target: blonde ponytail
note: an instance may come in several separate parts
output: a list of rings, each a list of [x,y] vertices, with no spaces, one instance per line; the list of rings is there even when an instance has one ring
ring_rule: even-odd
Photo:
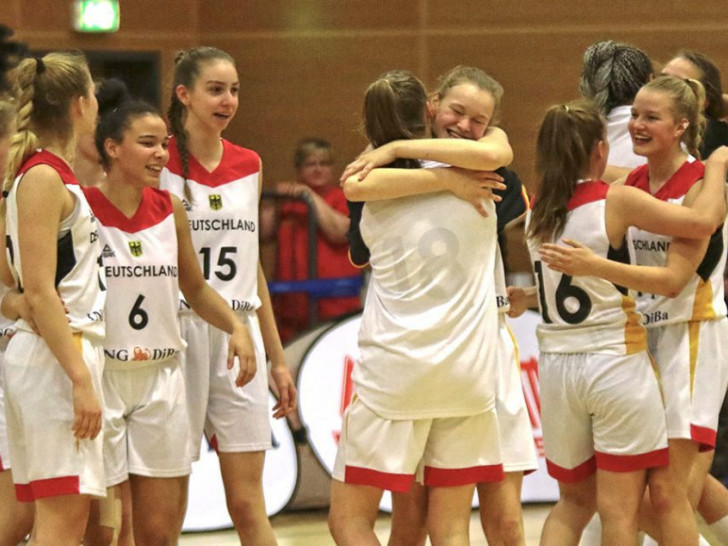
[[[37,69],[37,61],[33,59],[25,59],[13,72],[15,83],[15,88],[17,95],[16,132],[11,136],[2,189],[2,194],[5,198],[11,188],[17,172],[23,162],[38,146],[38,138],[31,128],[31,119],[33,111],[34,81]],[[6,208],[6,199],[0,200],[0,218],[5,218]]]
[[[92,83],[87,63],[84,56],[77,52],[50,53],[42,58],[26,58],[8,76],[14,91],[17,106],[16,133],[10,138],[10,146],[3,185],[3,192],[9,191],[18,171],[22,164],[40,144],[38,134],[51,136],[61,140],[67,140],[73,137],[71,106],[73,99],[89,96],[92,91]],[[5,207],[3,203],[0,207],[0,219],[5,216]]]

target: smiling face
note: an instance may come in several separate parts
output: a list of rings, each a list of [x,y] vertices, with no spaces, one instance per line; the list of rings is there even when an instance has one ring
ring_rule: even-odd
[[[434,136],[438,138],[462,138],[472,140],[477,140],[483,137],[494,114],[495,102],[493,96],[488,92],[471,83],[462,83],[448,89],[444,95],[433,100],[432,105],[433,114],[432,129]]]
[[[201,64],[199,74],[191,87],[178,86],[176,90],[179,99],[187,110],[187,123],[218,133],[226,129],[238,109],[239,101],[238,95],[239,89],[239,82],[236,68],[230,61],[223,59],[215,59]]]
[[[144,114],[133,119],[123,133],[121,141],[117,142],[110,138],[105,141],[105,149],[110,161],[111,167],[110,172],[120,175],[125,182],[140,187],[149,186],[158,187],[161,170],[169,160],[168,145],[168,138],[166,125],[162,118],[154,114]]]
[[[632,106],[632,112],[629,124],[629,131],[632,139],[634,153],[647,157],[658,155],[668,152],[679,151],[682,136],[687,126],[687,119],[675,119],[672,107],[672,99],[666,93],[656,90],[643,88],[638,93]]]

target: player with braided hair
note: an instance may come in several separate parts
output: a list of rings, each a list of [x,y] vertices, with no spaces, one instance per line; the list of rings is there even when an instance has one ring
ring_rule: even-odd
[[[643,503],[641,525],[662,543],[681,537],[677,532],[666,533],[655,525],[655,520],[663,513],[664,501],[669,498],[684,505],[695,505],[703,489],[707,467],[701,468],[699,452],[714,448],[718,412],[728,379],[724,370],[722,342],[727,327],[722,277],[725,261],[724,243],[727,233],[724,228],[713,230],[710,238],[687,240],[686,235],[694,235],[689,231],[682,231],[672,238],[656,235],[644,228],[631,230],[632,245],[639,267],[618,265],[609,261],[591,262],[588,272],[576,270],[572,262],[566,267],[563,261],[584,252],[583,246],[566,241],[577,249],[551,245],[543,260],[565,275],[597,275],[617,284],[639,290],[636,307],[645,317],[651,354],[655,357],[663,388],[670,454],[669,475],[662,488],[650,488],[650,502]],[[721,198],[697,206],[698,189],[706,167],[686,154],[697,155],[704,124],[700,111],[704,100],[703,87],[695,80],[683,80],[669,76],[660,76],[643,87],[636,95],[629,124],[635,151],[647,158],[648,163],[631,172],[625,182],[664,201],[691,206],[710,217],[709,208],[722,207],[721,220],[726,216]],[[692,533],[696,540],[683,533],[680,544],[697,543],[697,533]],[[681,268],[683,273],[675,274],[676,268]]]
[[[271,432],[269,418],[266,352],[271,362],[271,375],[280,400],[274,408],[274,417],[281,418],[293,411],[296,405],[296,390],[285,361],[273,314],[266,282],[258,261],[258,208],[262,179],[260,158],[256,153],[220,138],[237,111],[239,81],[234,59],[223,51],[210,47],[198,47],[179,53],[176,59],[171,101],[168,114],[172,135],[170,142],[170,161],[161,176],[160,185],[182,200],[189,216],[193,242],[206,279],[228,302],[251,331],[255,346],[257,370],[253,379],[240,389],[231,382],[226,365],[227,334],[209,326],[182,301],[181,323],[183,336],[188,345],[185,357],[188,405],[191,423],[191,458],[198,459],[203,430],[218,452],[229,511],[242,542],[262,545],[275,544],[275,536],[266,515],[262,484],[264,450],[271,448]]]
[[[10,270],[4,269],[4,281],[10,272],[17,288],[24,291],[29,310],[27,320],[17,321],[17,331],[8,344],[4,363],[7,427],[17,499],[34,503],[35,517],[33,536],[36,543],[79,545],[88,515],[90,495],[104,495],[104,475],[100,433],[102,412],[100,377],[103,355],[100,342],[104,334],[103,310],[105,295],[95,220],[69,166],[78,135],[93,130],[98,110],[88,66],[81,54],[51,53],[42,58],[23,60],[10,75],[18,106],[17,131],[11,138],[0,212],[6,222]]]
[[[579,86],[583,96],[594,101],[607,119],[607,138],[610,146],[608,165],[633,168],[643,164],[646,160],[632,151],[632,143],[627,128],[630,112],[630,107],[638,90],[651,79],[654,71],[651,61],[644,52],[634,46],[609,40],[594,43],[588,47],[583,56],[583,69]],[[610,177],[609,172],[604,177]]]

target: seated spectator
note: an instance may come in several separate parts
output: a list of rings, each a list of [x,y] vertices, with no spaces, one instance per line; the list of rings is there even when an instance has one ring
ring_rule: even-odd
[[[277,183],[276,188],[277,193],[296,198],[308,196],[317,217],[317,278],[328,278],[354,276],[360,273],[349,261],[346,234],[349,224],[345,197],[333,172],[333,158],[330,142],[319,138],[308,138],[301,141],[296,148],[294,160],[298,181]],[[276,264],[275,281],[308,279],[308,207],[300,198],[283,201],[278,212],[278,254]],[[272,298],[282,340],[286,340],[309,327],[309,301],[308,294],[278,294]],[[318,301],[318,319],[330,319],[362,308],[360,296],[353,297],[323,298]]]

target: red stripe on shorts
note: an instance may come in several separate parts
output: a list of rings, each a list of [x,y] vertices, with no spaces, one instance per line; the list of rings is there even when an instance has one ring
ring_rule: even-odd
[[[487,482],[496,482],[504,480],[504,473],[502,464],[496,465],[486,465],[456,469],[444,469],[425,466],[424,471],[424,485],[436,487],[452,487]]]
[[[691,440],[700,444],[699,451],[702,452],[714,450],[715,448],[717,434],[716,431],[706,427],[703,427],[691,424]]]
[[[29,484],[15,484],[16,499],[20,502],[33,502],[34,500],[33,494],[31,488]]]
[[[654,451],[637,455],[616,455],[597,452],[595,454],[598,469],[616,472],[629,472],[653,467],[666,466],[669,464],[669,460],[668,447]]]
[[[16,498],[21,502],[32,502],[38,499],[57,496],[76,494],[80,493],[79,476],[67,476],[63,477],[35,480],[28,484],[15,484]]]
[[[561,482],[572,483],[580,481],[592,475],[596,470],[596,462],[595,457],[592,457],[576,467],[569,469],[560,466],[547,459],[547,469],[549,474],[556,480]]]
[[[399,474],[382,472],[360,467],[346,466],[345,471],[345,483],[356,485],[364,485],[376,487],[380,489],[390,490],[396,492],[405,492],[409,491],[411,484],[414,479],[414,474]]]

